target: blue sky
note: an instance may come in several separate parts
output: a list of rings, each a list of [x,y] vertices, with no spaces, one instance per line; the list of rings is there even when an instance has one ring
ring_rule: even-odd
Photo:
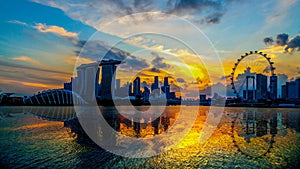
[[[186,79],[186,83],[181,86],[192,91],[199,86],[192,86],[195,79],[200,78],[211,85],[218,82],[225,70],[225,75],[229,74],[234,61],[242,54],[251,50],[261,50],[269,54],[276,63],[277,74],[287,75],[289,79],[298,77],[300,68],[299,51],[288,52],[284,51],[288,44],[282,45],[276,45],[276,35],[284,33],[289,35],[288,43],[300,33],[300,23],[297,19],[299,15],[300,2],[296,0],[252,1],[239,0],[207,1],[163,1],[155,0],[144,3],[140,1],[111,1],[107,0],[95,1],[68,0],[64,1],[54,0],[36,0],[30,1],[22,0],[0,1],[0,8],[2,13],[0,21],[1,30],[0,35],[0,87],[3,91],[30,94],[49,88],[59,88],[72,76],[77,55],[80,50],[79,42],[84,42],[88,40],[101,41],[101,45],[109,46],[116,42],[123,41],[116,46],[128,52],[134,52],[128,63],[135,63],[131,65],[123,66],[133,71],[131,76],[127,73],[120,71],[119,77],[125,79],[121,82],[124,83],[141,70],[134,69],[137,63],[145,67],[138,67],[145,70],[154,66],[152,60],[159,58],[162,63],[169,64],[165,69],[171,73]],[[146,30],[153,32],[167,32],[183,38],[191,46],[202,49],[201,54],[205,60],[198,60],[199,66],[210,57],[210,50],[204,51],[204,47],[209,41],[199,41],[195,36],[195,32],[191,31],[190,24],[200,30],[208,38],[220,59],[224,67],[219,69],[208,61],[207,68],[212,70],[211,78],[214,83],[209,82],[206,72],[194,73],[194,81],[187,71],[195,72],[203,70],[203,66],[196,67],[193,63],[193,51],[184,45],[176,42],[172,38],[168,37],[150,35],[128,36]],[[266,37],[272,37],[275,42],[269,46],[262,41]],[[180,61],[186,63],[189,70],[183,72],[184,68],[178,66]],[[86,63],[92,61],[92,57],[83,57],[80,61]],[[182,19],[190,23],[184,25]],[[152,51],[157,53],[160,55],[153,55]],[[177,73],[178,68],[183,70]],[[176,57],[180,59],[176,63]]]

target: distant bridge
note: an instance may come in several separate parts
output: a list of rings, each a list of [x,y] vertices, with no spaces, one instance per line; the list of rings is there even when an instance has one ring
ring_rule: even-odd
[[[33,96],[24,99],[24,104],[27,105],[47,106],[55,105],[55,106],[82,105],[87,104],[87,103],[81,96],[74,92],[68,90],[62,89],[53,89],[51,90],[46,90],[33,95]]]

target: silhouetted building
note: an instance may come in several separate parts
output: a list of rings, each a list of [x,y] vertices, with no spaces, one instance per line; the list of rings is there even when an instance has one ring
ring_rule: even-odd
[[[93,65],[91,66],[86,67],[85,74],[86,79],[85,77],[86,82],[84,83],[87,83],[85,87],[86,87],[85,91],[84,98],[89,98],[86,100],[94,100],[98,93],[99,77],[99,73],[100,71],[98,65]]]
[[[116,66],[114,65],[103,65],[102,68],[101,89],[101,98],[104,100],[112,100],[112,96],[114,95],[115,77],[114,75],[116,70]],[[113,89],[112,87],[113,85]]]
[[[297,99],[297,94],[296,89],[297,91],[297,86],[296,81],[290,81],[292,82],[288,82],[286,83],[287,89],[287,98],[290,99]]]
[[[71,78],[70,82],[68,82],[64,83],[64,89],[67,90],[72,91],[72,88],[73,78]]]
[[[159,85],[158,76],[155,76],[154,78],[154,82],[151,86],[151,93],[156,96],[160,95]]]
[[[266,99],[267,93],[267,88],[268,90],[267,83],[267,76],[261,74],[257,74],[256,77],[256,99]]]
[[[200,94],[200,105],[207,105],[207,101],[206,96],[205,94]]]
[[[281,90],[281,98],[286,99],[287,99],[287,86],[286,85],[282,85]]]
[[[154,89],[159,89],[159,87],[158,76],[155,76],[154,78],[154,82],[151,86],[151,91],[156,90]]]
[[[167,96],[167,99],[176,99],[176,95],[175,92],[169,92]]]
[[[101,96],[101,99],[107,100],[111,100],[114,95],[115,89],[115,79],[116,65],[120,64],[122,62],[117,60],[113,60],[109,59],[111,60],[103,60],[99,63],[100,62],[96,62],[88,64],[83,64],[78,67],[77,68],[77,77],[73,78],[70,83],[65,83],[64,85],[64,89],[68,90],[72,90],[72,89],[86,100],[89,101],[94,99],[98,96]],[[101,84],[99,84],[99,80],[100,68],[101,66]]]
[[[164,86],[169,86],[168,79],[168,77],[164,77]]]
[[[144,87],[143,98],[144,102],[149,102],[150,91],[148,87]]]
[[[285,92],[286,96],[286,99],[300,99],[300,78],[294,81],[288,82],[286,82],[286,85],[285,85],[281,86],[284,88],[284,86],[285,86],[286,90]]]
[[[140,77],[136,77],[136,78],[133,83],[133,92],[134,96],[139,96],[140,94]]]
[[[255,100],[255,76],[246,76],[246,90],[243,90],[243,98],[247,100],[247,101],[254,100]],[[249,84],[252,86],[252,87],[252,91],[251,89],[250,91]],[[251,81],[249,81],[249,79],[252,80],[252,81],[252,85],[249,83],[251,83]]]
[[[132,90],[132,83],[129,83],[128,91],[128,95],[131,96],[133,95]]]
[[[200,94],[200,101],[206,101],[206,95],[204,94]]]
[[[99,63],[91,63],[89,64],[83,64],[78,67],[77,68],[77,77],[72,84],[73,85],[72,89],[86,100],[89,101],[95,99],[95,95],[96,97],[98,93],[98,89],[99,69]]]
[[[270,95],[271,99],[277,99],[277,91],[278,85],[277,87],[278,83],[278,80],[276,75],[272,76],[270,78]]]
[[[173,94],[170,93],[174,93],[174,96],[175,96],[175,92],[170,92],[170,86],[165,86],[165,90],[166,98],[169,99],[174,99],[175,97],[173,97]]]
[[[171,99],[170,94],[170,86],[168,82],[168,77],[164,77],[164,86],[161,87],[162,92],[164,93],[167,99]]]

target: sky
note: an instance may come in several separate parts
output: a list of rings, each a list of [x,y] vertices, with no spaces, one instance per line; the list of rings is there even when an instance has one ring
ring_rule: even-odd
[[[76,74],[74,70],[79,63],[89,63],[104,57],[121,59],[126,62],[118,67],[117,78],[121,79],[121,85],[133,80],[135,76],[139,75],[146,84],[153,83],[153,75],[159,75],[161,82],[164,75],[171,77],[173,85],[179,87],[185,97],[196,97],[198,90],[204,91],[209,88],[221,88],[229,84],[226,80],[236,60],[245,53],[251,51],[262,51],[271,57],[281,84],[294,79],[300,76],[300,54],[299,50],[300,42],[300,23],[298,19],[300,4],[299,0],[276,0],[270,1],[255,0],[251,1],[241,0],[223,0],[219,1],[211,0],[152,0],[148,1],[130,0],[88,0],[11,0],[0,2],[1,15],[0,24],[1,29],[0,36],[0,90],[22,94],[33,94],[45,89],[62,88],[63,84]],[[253,71],[268,74],[265,70],[268,65],[258,56],[254,56],[242,63],[237,74],[242,72],[249,65]]]

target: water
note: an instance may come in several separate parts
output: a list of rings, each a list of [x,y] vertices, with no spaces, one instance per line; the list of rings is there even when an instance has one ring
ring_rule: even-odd
[[[117,114],[115,109],[109,108],[100,108],[108,115],[104,118],[115,130],[119,134],[133,138],[146,139],[153,138],[175,129],[174,135],[166,139],[162,139],[155,145],[146,146],[151,150],[160,145],[168,145],[175,138],[181,141],[173,146],[167,146],[167,150],[155,156],[147,158],[127,158],[113,154],[99,147],[88,137],[80,126],[72,107],[0,107],[0,164],[2,168],[118,168],[212,168],[216,167],[231,168],[298,168],[300,156],[300,109],[236,108],[225,108],[220,122],[209,139],[204,142],[199,142],[199,137],[209,114],[209,107],[201,107],[199,111],[197,107],[187,107],[183,109],[173,106],[169,106],[160,117],[150,109],[145,108],[143,114]],[[181,113],[185,114],[195,111],[199,112],[197,118],[191,129],[183,139],[176,138],[183,135],[176,135],[189,125],[179,121],[179,128],[173,127]],[[121,145],[122,140],[115,139],[114,145]],[[123,106],[123,110],[128,109]],[[106,132],[102,129],[101,133]]]

